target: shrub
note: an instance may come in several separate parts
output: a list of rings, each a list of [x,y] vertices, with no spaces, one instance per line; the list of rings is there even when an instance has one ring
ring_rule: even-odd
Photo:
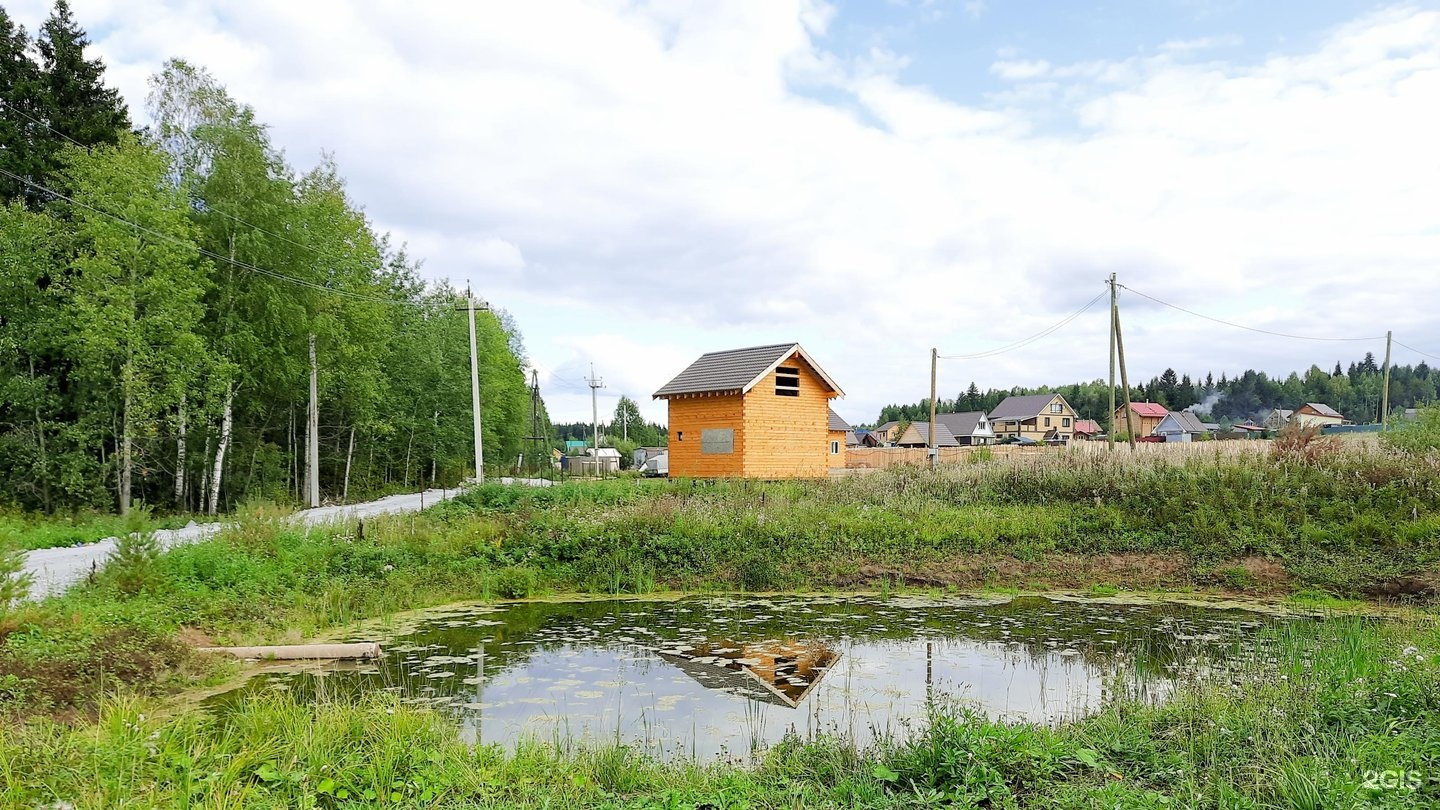
[[[160,548],[154,534],[148,531],[122,534],[118,539],[114,550],[107,560],[105,573],[122,593],[132,596],[150,588],[157,579],[155,571],[160,552]]]
[[[511,566],[496,572],[494,586],[497,594],[504,598],[513,599],[528,598],[539,590],[539,579],[537,574],[533,569],[523,566]]]
[[[1341,446],[1339,437],[1322,435],[1321,427],[1317,425],[1303,427],[1292,421],[1278,433],[1272,443],[1272,458],[1279,462],[1314,464],[1334,456],[1340,452]]]
[[[1418,454],[1440,449],[1440,405],[1432,405],[1427,407],[1420,408],[1414,418],[1400,421],[1395,427],[1381,434],[1380,442],[1389,449],[1405,453]]]
[[[31,584],[31,576],[23,570],[23,556],[17,551],[0,551],[0,614],[4,613],[12,603],[23,599],[28,595]]]

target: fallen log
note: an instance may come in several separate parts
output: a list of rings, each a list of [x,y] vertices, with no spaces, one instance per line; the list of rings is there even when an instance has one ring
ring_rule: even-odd
[[[196,649],[202,652],[221,653],[244,659],[273,660],[316,660],[371,659],[379,658],[382,653],[380,645],[376,642],[352,643],[230,647],[201,647]]]

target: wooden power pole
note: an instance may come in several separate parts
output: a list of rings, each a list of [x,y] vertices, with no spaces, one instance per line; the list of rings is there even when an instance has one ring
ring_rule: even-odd
[[[308,342],[310,367],[309,388],[309,403],[307,411],[306,462],[306,502],[309,507],[314,508],[320,505],[319,487],[318,388],[318,368],[316,348],[316,335],[311,333]]]
[[[935,469],[938,465],[938,445],[936,439],[936,410],[938,349],[932,347],[931,360],[929,416],[928,439],[928,453],[931,469]]]
[[[467,287],[466,300],[466,308],[468,312],[471,381],[472,385],[472,403],[475,479],[477,483],[484,483],[481,405],[478,366],[478,351],[475,319],[476,301]],[[489,307],[482,302],[481,309],[485,311]]]
[[[1382,399],[1380,422],[1383,430],[1387,423],[1388,419],[1391,357],[1392,331],[1387,330],[1383,380]]]
[[[1115,322],[1114,313],[1117,308],[1117,298],[1115,284],[1117,274],[1111,273],[1109,279],[1112,317],[1109,332],[1109,404],[1107,434],[1108,451],[1113,452],[1115,445],[1115,421],[1114,414],[1116,409],[1115,386],[1116,364],[1115,337]]]
[[[1129,445],[1133,451],[1136,445],[1131,395],[1123,346],[1123,339],[1118,310],[1118,302],[1115,290],[1114,276],[1112,275],[1111,283],[1112,287],[1112,334],[1115,344],[1120,371],[1125,411],[1125,419]]]

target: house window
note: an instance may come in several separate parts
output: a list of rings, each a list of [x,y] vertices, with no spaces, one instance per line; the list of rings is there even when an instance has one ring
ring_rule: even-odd
[[[1064,417],[1062,420],[1062,427],[1068,428],[1071,427],[1071,419],[1068,417]]]
[[[683,441],[684,435],[683,431],[677,431],[677,441]]]
[[[1063,412],[1063,406],[1057,402],[1050,405],[1050,412],[1053,413],[1058,414]]]
[[[1044,427],[1051,427],[1051,418],[1047,416],[1048,417],[1044,417]]]
[[[703,429],[701,438],[702,446],[701,453],[706,455],[713,454],[730,454],[734,452],[734,429]]]
[[[795,367],[778,367],[776,373],[776,396],[799,397],[799,369]]]
[[[830,451],[831,455],[838,455],[840,452],[840,445],[839,441],[832,440],[830,443]]]

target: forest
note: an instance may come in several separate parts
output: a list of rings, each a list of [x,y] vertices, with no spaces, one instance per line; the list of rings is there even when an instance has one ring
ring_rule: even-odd
[[[467,313],[459,289],[421,279],[418,260],[373,227],[330,155],[303,171],[289,164],[254,111],[200,66],[174,60],[150,80],[146,126],[137,127],[118,91],[106,85],[103,62],[85,57],[87,35],[62,0],[33,38],[0,8],[0,479],[0,506],[49,512],[84,509],[127,513],[138,504],[168,512],[222,512],[250,499],[297,502],[305,476],[312,362],[317,376],[318,488],[326,501],[456,481],[474,473]],[[476,315],[486,464],[514,463],[530,430],[532,401],[521,334],[505,311],[484,309]]]
[[[1131,390],[1132,400],[1157,402],[1174,411],[1192,408],[1207,421],[1259,421],[1273,408],[1293,409],[1306,402],[1326,403],[1355,423],[1378,422],[1382,399],[1383,369],[1371,352],[1344,368],[1338,361],[1331,372],[1313,364],[1305,373],[1293,372],[1282,379],[1271,377],[1262,371],[1248,370],[1232,378],[1207,373],[1202,379],[1170,369]],[[1064,396],[1081,418],[1093,419],[1105,425],[1109,408],[1109,388],[1103,380],[1048,387],[979,390],[974,382],[953,399],[938,399],[938,412],[992,411],[1006,396],[1056,392]],[[1440,400],[1440,379],[1423,360],[1416,365],[1394,365],[1390,371],[1390,405],[1393,412]],[[929,398],[913,404],[890,404],[881,409],[876,425],[893,420],[913,421],[928,418]],[[1117,402],[1123,401],[1123,395],[1117,390]]]

